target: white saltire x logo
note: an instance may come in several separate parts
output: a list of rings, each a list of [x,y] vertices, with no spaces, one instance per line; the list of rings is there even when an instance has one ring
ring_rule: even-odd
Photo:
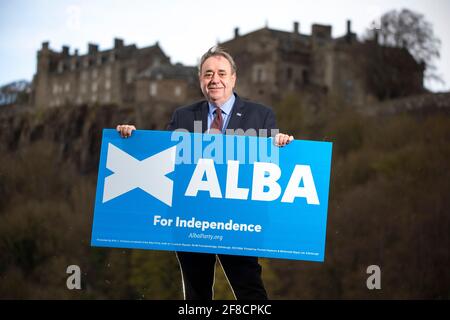
[[[176,146],[171,147],[141,161],[138,160],[109,142],[107,156],[106,167],[115,173],[105,178],[103,197],[103,203],[113,199],[136,188],[139,188],[161,201],[167,205],[172,207],[173,181],[165,175],[174,171],[175,164]]]

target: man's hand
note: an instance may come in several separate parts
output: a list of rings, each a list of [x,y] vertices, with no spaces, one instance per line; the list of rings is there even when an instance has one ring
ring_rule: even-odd
[[[136,127],[133,125],[118,125],[116,128],[117,132],[118,131],[122,138],[127,138],[131,136],[133,130],[136,130]]]
[[[294,140],[294,138],[293,136],[281,133],[278,133],[275,137],[275,145],[279,147],[282,147],[288,144],[292,141]]]

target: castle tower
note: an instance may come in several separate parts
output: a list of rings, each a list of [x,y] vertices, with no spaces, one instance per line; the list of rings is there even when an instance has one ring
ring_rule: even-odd
[[[38,51],[37,56],[37,72],[34,81],[35,92],[34,101],[36,106],[40,108],[42,107],[46,107],[48,103],[47,99],[49,94],[49,75],[50,69],[51,53],[49,47],[49,42],[43,42],[41,50]]]

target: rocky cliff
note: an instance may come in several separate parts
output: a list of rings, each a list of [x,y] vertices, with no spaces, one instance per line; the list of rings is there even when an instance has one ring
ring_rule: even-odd
[[[39,141],[44,141],[56,144],[58,152],[55,156],[62,161],[70,159],[79,169],[83,173],[89,173],[97,169],[99,156],[99,150],[101,141],[102,129],[107,128],[113,128],[122,123],[131,123],[142,129],[164,130],[175,106],[169,106],[165,108],[154,108],[150,107],[137,110],[133,108],[124,108],[111,105],[103,106],[68,106],[59,108],[39,109],[16,106],[11,108],[0,110],[0,149],[2,153],[14,151],[21,148],[26,147]]]

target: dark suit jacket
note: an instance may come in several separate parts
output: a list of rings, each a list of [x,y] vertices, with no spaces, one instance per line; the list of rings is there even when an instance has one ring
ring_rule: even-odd
[[[268,129],[267,135],[270,136],[275,133],[271,131],[276,128],[276,121],[274,113],[269,107],[241,99],[238,95],[235,94],[236,99],[231,112],[231,117],[228,123],[227,129],[241,129],[245,131],[249,129],[255,129],[258,136],[259,134],[258,129]],[[202,133],[207,132],[208,120],[208,113],[209,109],[207,100],[203,100],[187,106],[176,109],[168,126],[167,129],[171,131],[178,129],[185,129],[190,132],[194,132],[194,121],[202,121]]]

